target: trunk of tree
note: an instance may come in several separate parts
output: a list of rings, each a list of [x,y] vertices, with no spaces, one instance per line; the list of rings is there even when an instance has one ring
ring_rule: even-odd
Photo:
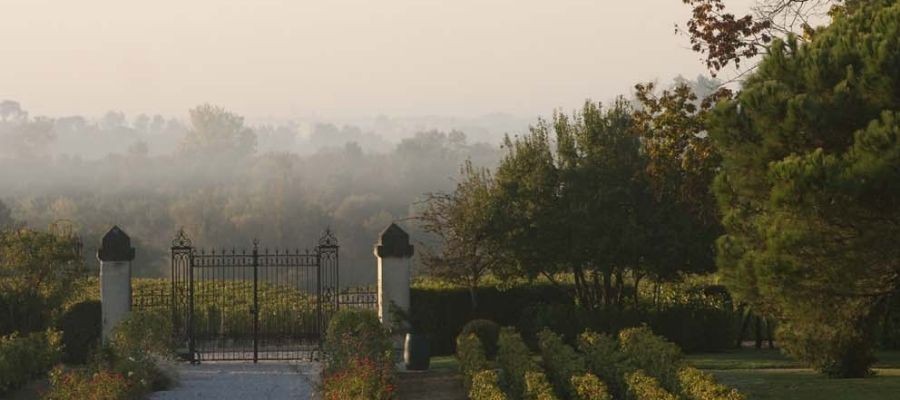
[[[471,307],[473,311],[477,310],[478,306],[477,295],[477,286],[478,285],[474,284],[473,285],[469,285],[469,293],[470,297]]]
[[[737,348],[741,348],[745,335],[752,313],[746,310],[745,304],[738,307],[742,316],[742,320],[740,328],[738,332],[737,339],[735,346]]]
[[[757,316],[755,319],[755,348],[757,349],[761,349],[763,340],[762,325],[762,318]]]
[[[639,286],[640,282],[643,277],[643,275],[636,272],[634,272],[634,288],[633,299],[634,305],[637,309],[639,306]]]
[[[612,277],[612,273],[610,269],[606,269],[603,273],[604,301],[604,306],[610,306],[612,298],[611,300],[612,283],[611,281]]]

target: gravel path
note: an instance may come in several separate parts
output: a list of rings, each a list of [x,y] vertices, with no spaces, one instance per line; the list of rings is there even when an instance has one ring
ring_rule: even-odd
[[[173,366],[178,377],[178,384],[170,390],[153,393],[148,398],[152,400],[178,400],[209,399],[218,400],[293,399],[308,400],[313,398],[319,371],[319,363],[261,362],[257,364],[225,362],[206,362],[199,365],[177,364]]]

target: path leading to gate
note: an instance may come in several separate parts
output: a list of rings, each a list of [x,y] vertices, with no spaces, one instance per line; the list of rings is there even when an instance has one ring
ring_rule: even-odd
[[[200,399],[229,400],[282,399],[296,399],[305,400],[312,399],[320,370],[319,363],[262,362],[255,364],[247,362],[207,362],[199,365],[179,364],[173,365],[178,375],[178,384],[169,390],[153,393],[148,398],[152,400],[177,400]]]

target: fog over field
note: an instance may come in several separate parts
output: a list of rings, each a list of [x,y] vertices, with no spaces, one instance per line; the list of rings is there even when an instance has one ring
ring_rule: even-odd
[[[522,135],[541,116],[576,109],[588,98],[606,101],[630,92],[634,82],[702,74],[705,69],[673,28],[690,14],[679,2],[522,1],[458,2],[405,1],[373,2],[213,1],[129,3],[101,0],[70,2],[6,1],[0,16],[0,48],[4,48],[4,71],[0,78],[0,195],[13,221],[40,229],[57,220],[70,220],[86,243],[85,256],[92,259],[99,236],[115,223],[132,235],[138,250],[136,274],[150,276],[166,275],[168,245],[177,228],[184,227],[199,246],[248,246],[257,236],[265,247],[312,247],[322,229],[332,226],[341,241],[345,283],[371,282],[375,275],[371,248],[379,231],[394,220],[419,234],[412,218],[424,194],[453,189],[462,162],[470,159],[476,166],[493,167],[503,154],[500,144],[504,135]]]

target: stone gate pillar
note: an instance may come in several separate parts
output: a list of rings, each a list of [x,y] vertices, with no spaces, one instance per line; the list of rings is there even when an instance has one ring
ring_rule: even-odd
[[[127,315],[131,307],[131,262],[135,256],[135,249],[131,247],[130,239],[128,235],[115,225],[102,239],[101,247],[98,249],[97,256],[100,262],[100,294],[102,314],[102,336],[104,344],[108,341],[113,328]]]
[[[381,233],[379,242],[376,244],[374,252],[377,258],[378,316],[385,326],[392,327],[396,323],[390,310],[391,304],[405,311],[409,312],[410,300],[410,289],[411,259],[414,251],[413,247],[409,242],[409,235],[397,225],[393,223]]]

